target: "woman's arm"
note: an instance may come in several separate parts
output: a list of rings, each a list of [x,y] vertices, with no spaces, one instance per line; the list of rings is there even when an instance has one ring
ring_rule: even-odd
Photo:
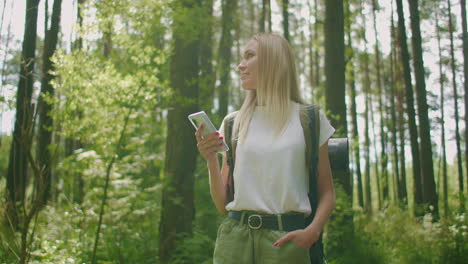
[[[207,160],[207,165],[209,173],[210,194],[214,202],[217,209],[221,214],[226,215],[227,213],[225,208],[227,201],[226,186],[227,182],[227,178],[229,171],[229,166],[227,163],[227,156],[225,152],[222,155],[222,168],[220,171],[219,166],[218,157],[211,158]]]
[[[335,195],[330,164],[328,154],[328,141],[322,145],[319,150],[318,175],[319,202],[314,219],[311,224],[304,229],[290,232],[275,243],[274,246],[280,246],[284,243],[290,240],[302,248],[309,248],[319,239],[321,231],[328,220],[335,205]]]

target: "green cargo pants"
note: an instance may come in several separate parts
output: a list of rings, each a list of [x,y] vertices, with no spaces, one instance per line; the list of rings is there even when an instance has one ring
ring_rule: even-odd
[[[287,242],[280,247],[276,247],[273,245],[276,241],[287,233],[286,231],[279,231],[264,229],[251,229],[246,225],[229,217],[225,218],[219,227],[215,247],[213,261],[214,264],[276,264],[310,264],[309,250],[301,248],[292,242]]]

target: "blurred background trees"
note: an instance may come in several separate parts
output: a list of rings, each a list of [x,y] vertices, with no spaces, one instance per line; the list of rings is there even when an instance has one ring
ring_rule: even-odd
[[[300,83],[306,101],[317,104],[325,110],[339,136],[350,139],[351,177],[335,177],[338,200],[334,216],[325,232],[326,251],[329,263],[461,263],[468,253],[466,209],[467,167],[467,61],[466,5],[464,0],[328,0],[324,1],[258,0],[79,0],[73,1],[49,0],[5,1],[0,2],[0,58],[1,62],[0,129],[0,263],[210,263],[218,224],[221,220],[210,199],[205,163],[197,154],[193,129],[187,119],[187,114],[204,109],[218,127],[224,115],[239,108],[243,98],[237,68],[244,46],[256,32],[275,32],[289,39],[295,55]],[[18,29],[19,12],[24,25]]]

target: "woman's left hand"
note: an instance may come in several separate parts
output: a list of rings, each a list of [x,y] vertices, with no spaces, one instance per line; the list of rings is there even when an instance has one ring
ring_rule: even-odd
[[[320,232],[318,232],[312,229],[299,229],[301,230],[296,230],[288,233],[274,243],[274,246],[280,247],[280,246],[289,241],[293,242],[294,243],[298,246],[305,249],[309,249],[319,238],[320,236]]]

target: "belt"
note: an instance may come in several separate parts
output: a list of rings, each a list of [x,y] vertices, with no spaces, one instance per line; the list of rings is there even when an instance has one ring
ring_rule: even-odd
[[[292,231],[305,228],[305,215],[301,213],[275,214],[265,214],[253,212],[243,211],[229,211],[228,216],[242,223],[247,225],[251,229],[258,229],[263,228],[272,230],[287,231],[289,232]]]

